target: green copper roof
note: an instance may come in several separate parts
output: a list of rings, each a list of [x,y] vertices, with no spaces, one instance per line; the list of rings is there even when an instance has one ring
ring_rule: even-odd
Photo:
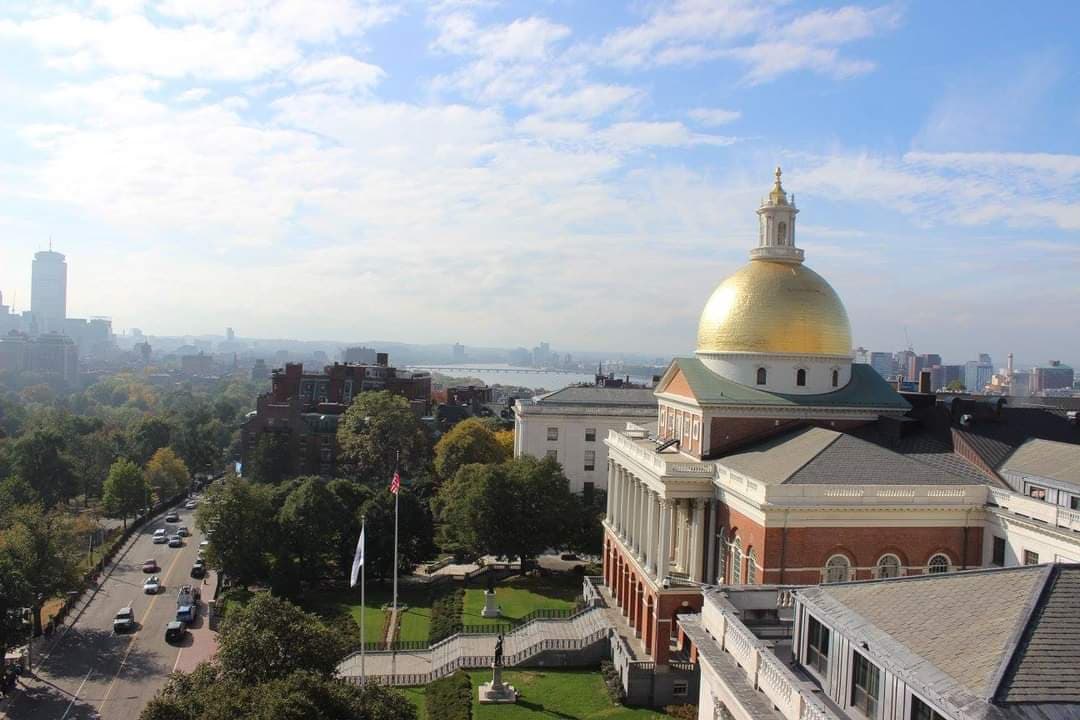
[[[846,386],[830,393],[801,395],[770,392],[731,381],[711,371],[698,358],[675,358],[673,363],[683,374],[700,405],[742,405],[844,407],[877,408],[904,411],[910,409],[909,403],[868,364],[853,364],[851,380]]]

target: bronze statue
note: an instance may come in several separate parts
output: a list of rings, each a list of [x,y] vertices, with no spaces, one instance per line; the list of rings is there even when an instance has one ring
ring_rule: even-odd
[[[503,658],[503,635],[499,634],[495,645],[494,654],[494,659],[493,666],[501,666]]]

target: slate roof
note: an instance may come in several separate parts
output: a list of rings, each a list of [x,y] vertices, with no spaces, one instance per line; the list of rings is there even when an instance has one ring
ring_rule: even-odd
[[[537,400],[543,404],[554,405],[593,405],[647,407],[655,409],[658,403],[653,390],[648,388],[617,388],[586,386],[570,386],[542,396]]]
[[[819,427],[810,427],[788,432],[739,452],[720,458],[719,463],[765,484],[957,485],[986,484],[984,476],[977,480],[939,468],[847,434]]]
[[[1080,718],[1080,565],[1041,565],[905,577],[890,580],[837,583],[797,591],[812,613],[857,644],[864,643],[871,658],[938,703],[951,705],[961,717],[1008,718]]]
[[[903,411],[911,407],[869,364],[852,364],[852,380],[844,387],[830,393],[805,395],[776,393],[737,383],[710,371],[698,358],[675,358],[673,363],[683,374],[699,404],[704,405],[743,405],[792,407],[803,406],[872,408]]]
[[[1040,439],[1031,439],[1018,448],[1002,463],[1001,470],[1047,478],[1080,487],[1080,445]]]

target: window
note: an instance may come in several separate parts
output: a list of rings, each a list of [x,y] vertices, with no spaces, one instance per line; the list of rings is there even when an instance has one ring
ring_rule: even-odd
[[[1004,538],[993,536],[993,545],[992,564],[1002,568],[1005,564],[1006,542]]]
[[[863,713],[867,718],[876,718],[880,691],[880,670],[867,659],[856,651],[854,657],[852,705]]]
[[[807,639],[807,649],[806,656],[808,665],[816,670],[819,675],[823,677],[827,674],[830,639],[830,630],[813,617],[809,616]]]
[[[778,240],[781,245],[785,244],[787,233],[787,226],[786,222],[779,222],[778,225]]]
[[[585,436],[584,438],[586,442],[596,442],[596,428],[585,428]]]
[[[756,385],[765,385],[767,382],[767,370],[764,368],[758,368],[756,375]]]
[[[888,578],[894,578],[900,576],[901,563],[898,557],[892,554],[886,554],[879,559],[877,565],[878,573],[878,577],[883,579]]]
[[[749,585],[755,584],[756,580],[757,567],[756,558],[756,552],[752,547],[747,553],[747,575],[745,583]]]
[[[842,582],[849,580],[850,562],[844,555],[834,555],[828,559],[825,569],[825,583]]]
[[[742,548],[740,539],[736,538],[732,544],[731,551],[731,583],[736,585],[742,582],[741,572],[742,558]]]
[[[674,681],[672,685],[672,693],[673,697],[687,697],[688,693],[688,682],[680,680],[681,681]]]
[[[802,387],[806,386],[807,380],[807,371],[801,368],[797,370],[796,379],[796,385]]]
[[[558,459],[557,450],[551,449],[546,451],[546,458],[548,458],[557,461]]]
[[[1074,496],[1070,496],[1069,501],[1070,499],[1070,508],[1075,511],[1080,510],[1080,497]]]
[[[1046,489],[1035,485],[1029,485],[1029,496],[1035,499],[1042,500],[1046,500]]]
[[[584,471],[595,471],[595,451],[586,450],[584,454]]]
[[[700,432],[700,420],[695,417],[693,421],[693,439],[696,440],[699,438]]]
[[[725,537],[725,533],[723,529],[716,535],[717,568],[717,575],[716,580],[720,583],[724,583],[726,579],[727,555],[725,551],[726,544]]]
[[[547,427],[547,441],[557,441],[559,433],[557,427]]]
[[[916,696],[912,694],[912,698],[910,720],[945,720],[944,716],[932,709],[931,707]]]
[[[948,557],[940,553],[931,557],[928,563],[928,573],[935,574],[945,573],[949,571],[950,565],[950,561]]]
[[[587,481],[583,483],[583,498],[587,506],[592,504],[595,490],[595,483]]]
[[[832,372],[832,387],[838,387],[839,379],[839,371],[835,369]]]
[[[1039,565],[1039,557],[1038,553],[1028,550],[1024,550],[1024,565]]]

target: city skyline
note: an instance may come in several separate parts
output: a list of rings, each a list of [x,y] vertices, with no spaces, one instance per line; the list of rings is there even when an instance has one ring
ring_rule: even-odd
[[[0,82],[6,133],[0,211],[0,291],[27,310],[32,256],[49,242],[68,259],[68,315],[111,315],[118,331],[136,326],[157,335],[202,334],[230,323],[248,337],[373,338],[514,347],[546,339],[557,347],[680,355],[693,350],[699,309],[717,283],[743,263],[756,235],[755,209],[778,162],[800,205],[800,239],[809,265],[829,278],[850,311],[856,345],[893,352],[909,344],[955,363],[987,351],[999,366],[1009,350],[1027,364],[1080,358],[1080,339],[1062,331],[1080,311],[1072,279],[1080,267],[1078,90],[1066,81],[1078,64],[1065,21],[1048,27],[1016,7],[981,13],[973,3],[933,9],[891,4],[837,6],[656,3],[608,13],[572,5],[340,3],[308,12],[309,4],[269,3],[263,12],[130,2],[8,11],[0,20],[0,44],[15,71]],[[963,53],[948,28],[964,20]],[[1075,18],[1076,9],[1062,2],[1056,15]],[[377,313],[333,312],[354,305]],[[908,50],[921,48],[915,69]]]

